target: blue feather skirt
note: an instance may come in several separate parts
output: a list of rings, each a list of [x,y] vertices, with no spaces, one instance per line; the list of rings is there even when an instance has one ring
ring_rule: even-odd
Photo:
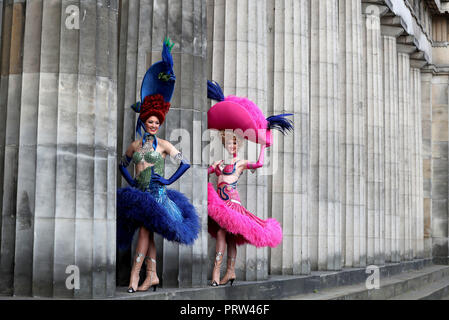
[[[147,191],[142,191],[136,188],[129,187],[118,189],[117,194],[117,242],[119,249],[128,249],[131,245],[133,236],[137,228],[144,226],[149,230],[157,233],[164,237],[165,239],[183,244],[190,245],[197,239],[200,229],[200,223],[198,215],[194,207],[184,195],[178,191],[166,189],[166,187],[156,183],[151,183]]]

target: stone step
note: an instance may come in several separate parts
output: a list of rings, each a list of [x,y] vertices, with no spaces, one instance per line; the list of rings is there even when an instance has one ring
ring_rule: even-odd
[[[391,298],[388,300],[442,300],[446,298],[445,300],[449,299],[449,277],[436,282],[431,283],[420,288]]]
[[[208,286],[193,288],[161,288],[154,292],[149,292],[128,294],[125,287],[118,287],[114,299],[125,300],[137,300],[141,299],[146,300],[169,300],[173,299],[178,300],[188,300],[192,299],[199,300],[265,300],[276,299],[276,300],[301,294],[310,294],[316,291],[321,292],[326,289],[337,288],[359,284],[364,284],[368,276],[365,268],[346,268],[340,271],[314,271],[310,275],[298,276],[270,276],[269,279],[261,281],[240,281],[238,278],[233,287],[227,286],[222,286],[215,288]],[[442,266],[434,266],[431,259],[416,259],[418,260],[407,261],[399,263],[389,263],[379,268],[381,279],[385,279],[392,276],[409,272],[413,270],[422,270],[429,267],[440,268]]]
[[[414,290],[417,292],[422,288],[429,286],[428,291],[421,293],[422,297],[434,297],[441,298],[449,292],[445,283],[449,281],[449,266],[445,265],[433,265],[417,270],[413,270],[398,274],[380,278],[380,289],[367,289],[365,282],[346,286],[341,286],[327,289],[308,294],[302,294],[285,298],[289,300],[385,300],[407,294]],[[417,295],[413,298],[421,297]]]

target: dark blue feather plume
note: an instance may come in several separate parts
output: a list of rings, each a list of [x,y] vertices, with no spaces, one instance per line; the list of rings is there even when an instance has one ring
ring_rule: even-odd
[[[215,100],[219,102],[224,101],[225,98],[223,92],[221,88],[217,82],[208,80],[207,82],[208,96],[209,99]]]
[[[266,119],[268,122],[268,129],[271,130],[275,129],[279,131],[284,135],[285,135],[289,132],[294,130],[293,121],[285,117],[292,116],[294,115],[292,114],[282,114],[280,115],[273,115]]]
[[[171,52],[172,49],[174,45],[170,43],[170,38],[165,38],[164,41],[162,53],[162,57],[163,61],[167,64],[170,69],[174,68],[173,67],[173,58]]]

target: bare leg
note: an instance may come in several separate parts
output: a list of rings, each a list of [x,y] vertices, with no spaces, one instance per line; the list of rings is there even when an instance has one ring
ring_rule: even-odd
[[[227,232],[223,229],[221,229],[217,232],[216,251],[217,252],[221,252],[223,255],[226,248],[226,236]]]
[[[139,230],[138,241],[136,250],[136,254],[134,259],[133,266],[131,271],[130,282],[128,292],[132,293],[136,291],[138,286],[140,269],[144,261],[145,255],[148,249],[149,243],[149,235],[150,231],[144,227],[141,227]]]
[[[142,285],[138,287],[137,291],[147,291],[150,287],[154,287],[154,291],[156,288],[155,286],[159,284],[159,280],[157,276],[156,269],[156,247],[154,241],[154,233],[150,231],[148,238],[149,241],[148,246],[147,254],[145,258],[146,262],[146,278]]]
[[[235,258],[237,254],[237,249],[236,245],[235,236],[231,234],[228,234],[227,241],[228,247],[227,254],[228,258],[231,257]]]
[[[230,280],[231,284],[231,286],[236,278],[235,271],[235,263],[237,251],[236,245],[235,236],[231,234],[227,234],[227,242],[228,246],[227,253],[227,268],[226,273],[224,277],[220,282],[220,285],[224,285],[228,283]]]
[[[212,275],[212,285],[217,287],[220,281],[220,268],[222,263],[223,257],[224,252],[226,248],[226,231],[222,229],[221,229],[217,232],[216,249],[216,254],[213,272]]]

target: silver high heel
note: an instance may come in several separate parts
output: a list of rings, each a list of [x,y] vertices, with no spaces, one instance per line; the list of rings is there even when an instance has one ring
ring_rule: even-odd
[[[135,293],[136,291],[132,285],[133,279],[133,278],[137,276],[138,280],[137,279],[137,284],[138,286],[140,270],[144,260],[143,258],[145,255],[141,253],[136,254],[136,258],[133,263],[132,270],[131,269],[130,283],[129,287],[127,291],[129,293]]]
[[[212,275],[212,281],[211,286],[215,287],[219,286],[219,280],[217,281],[213,279],[216,278],[220,279],[220,270],[223,258],[223,253],[219,252],[216,253],[216,254],[213,272]],[[218,276],[216,277],[213,276],[218,272]]]
[[[235,264],[236,258],[234,257],[228,257],[227,262],[227,268],[226,273],[223,279],[223,280],[220,281],[220,285],[224,286],[225,285],[229,282],[230,282],[231,287],[236,278],[235,271]]]
[[[159,280],[158,278],[154,283],[153,280],[153,272],[156,273],[156,268],[152,268],[153,264],[153,262],[155,266],[157,261],[149,257],[145,257],[146,263],[146,271],[147,273],[146,278],[142,284],[142,285],[137,288],[138,293],[139,292],[143,292],[148,291],[149,287],[153,288],[153,291],[156,291],[156,289],[159,284]],[[157,278],[157,274],[156,277]]]

